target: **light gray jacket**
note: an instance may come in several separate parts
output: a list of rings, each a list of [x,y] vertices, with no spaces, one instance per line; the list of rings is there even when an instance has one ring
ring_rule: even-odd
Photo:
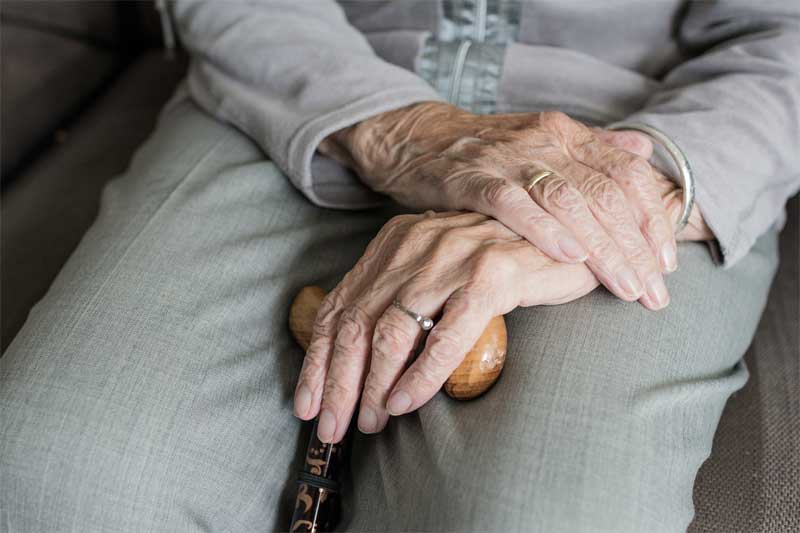
[[[311,201],[326,207],[357,208],[374,205],[377,197],[352,174],[314,151],[327,134],[375,114],[417,102],[443,98],[420,74],[424,40],[430,36],[455,43],[472,42],[465,60],[480,70],[482,57],[501,50],[502,70],[495,85],[484,89],[495,94],[497,112],[556,109],[598,125],[624,119],[651,124],[668,134],[686,153],[696,173],[698,204],[717,238],[727,266],[740,259],[763,232],[782,220],[785,201],[800,187],[800,0],[707,2],[616,0],[611,2],[480,0],[384,0],[380,1],[274,0],[235,2],[177,0],[173,10],[182,40],[193,56],[187,88],[199,105],[222,120],[229,121],[253,138]],[[444,94],[457,101],[458,89]]]

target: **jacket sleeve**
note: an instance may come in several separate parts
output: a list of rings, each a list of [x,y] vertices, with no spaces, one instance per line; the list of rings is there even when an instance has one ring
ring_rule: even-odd
[[[375,204],[378,198],[349,171],[315,152],[318,145],[328,134],[379,113],[418,102],[441,99],[432,87],[412,72],[388,63],[377,57],[363,35],[347,21],[343,11],[334,0],[253,0],[246,2],[228,2],[177,0],[173,6],[173,14],[183,43],[192,56],[187,82],[189,92],[198,105],[221,120],[231,123],[257,142],[270,158],[311,201],[325,207],[357,208]]]
[[[725,266],[732,265],[746,254],[759,236],[782,219],[786,201],[800,186],[800,12],[800,4],[788,1],[766,2],[739,2],[720,1],[691,3],[679,31],[681,43],[690,50],[692,57],[666,73],[661,90],[652,96],[642,110],[625,119],[658,127],[683,149],[695,172],[697,201],[706,221],[718,239]]]

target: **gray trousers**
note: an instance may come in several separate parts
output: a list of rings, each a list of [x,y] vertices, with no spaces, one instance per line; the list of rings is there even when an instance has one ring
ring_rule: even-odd
[[[295,493],[294,479],[308,432],[291,413],[292,392],[303,354],[287,333],[287,309],[300,286],[317,283],[330,289],[351,266],[390,213],[386,210],[339,212],[314,207],[296,192],[277,168],[241,133],[208,117],[187,101],[179,101],[163,114],[155,133],[136,155],[129,170],[105,189],[99,217],[0,362],[0,528],[12,531],[246,531],[286,529]],[[777,261],[775,234],[765,235],[747,257],[730,270],[714,266],[704,244],[681,244],[679,252],[680,270],[668,279],[673,303],[659,313],[617,300],[602,289],[567,305],[516,310],[507,317],[510,335],[507,366],[497,385],[479,400],[459,404],[440,394],[418,412],[392,420],[384,433],[356,438],[343,526],[347,530],[456,530],[563,532],[673,532],[685,530],[693,515],[692,486],[698,468],[710,452],[713,434],[727,397],[745,383],[747,373],[740,360],[753,335]]]

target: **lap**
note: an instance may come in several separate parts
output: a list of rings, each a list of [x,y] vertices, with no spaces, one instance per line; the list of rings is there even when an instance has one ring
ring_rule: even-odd
[[[292,416],[289,404],[303,354],[287,334],[287,313],[292,298],[303,284],[330,285],[350,267],[387,216],[378,212],[345,213],[319,209],[308,203],[258,148],[235,130],[213,120],[184,101],[163,114],[155,133],[136,154],[129,170],[105,189],[98,219],[0,361],[0,400],[3,406],[2,458],[4,477],[0,503],[15,530],[46,530],[106,528],[176,530],[206,525],[215,530],[233,524],[239,529],[283,528],[269,522],[293,471],[290,462],[297,454],[300,425]]]
[[[508,315],[509,342],[507,363],[498,384],[479,400],[459,404],[440,396],[418,412],[395,420],[384,435],[358,438],[351,526],[354,530],[375,529],[374,516],[388,516],[397,529],[571,532],[578,531],[684,531],[692,519],[692,486],[697,471],[710,452],[714,432],[727,397],[743,385],[748,375],[740,360],[750,342],[764,304],[776,261],[775,236],[769,233],[735,268],[725,270],[713,264],[702,244],[680,245],[680,270],[668,278],[673,303],[658,313],[618,300],[601,289],[580,300],[560,306],[519,309]]]
[[[104,528],[219,529],[284,528],[287,518],[274,511],[291,507],[290,490],[302,435],[289,406],[302,355],[288,335],[286,311],[298,288],[312,283],[330,287],[347,271],[390,212],[338,212],[312,207],[249,140],[182,101],[167,112],[126,173],[106,188],[99,218],[0,362],[3,484],[0,497],[8,521],[24,529]],[[690,498],[694,473],[707,453],[723,402],[746,376],[738,363],[754,329],[775,261],[772,241],[763,238],[760,247],[730,271],[714,267],[700,245],[682,245],[681,270],[670,277],[671,307],[657,314],[617,301],[601,290],[565,306],[517,310],[509,316],[510,345],[507,367],[497,386],[480,400],[459,405],[440,395],[418,413],[395,420],[383,435],[358,439],[349,522],[354,529],[415,528],[537,529],[555,531],[592,516],[602,524],[660,524],[674,508],[657,508],[658,497],[676,502]]]

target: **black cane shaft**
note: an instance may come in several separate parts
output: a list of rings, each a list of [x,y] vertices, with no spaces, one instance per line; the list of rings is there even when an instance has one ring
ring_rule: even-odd
[[[345,439],[349,438],[349,432],[339,444],[322,443],[317,436],[317,426],[318,420],[314,419],[304,461],[303,469],[298,476],[298,491],[290,528],[291,532],[324,532],[333,531],[340,517],[341,507],[339,484],[345,458]]]

